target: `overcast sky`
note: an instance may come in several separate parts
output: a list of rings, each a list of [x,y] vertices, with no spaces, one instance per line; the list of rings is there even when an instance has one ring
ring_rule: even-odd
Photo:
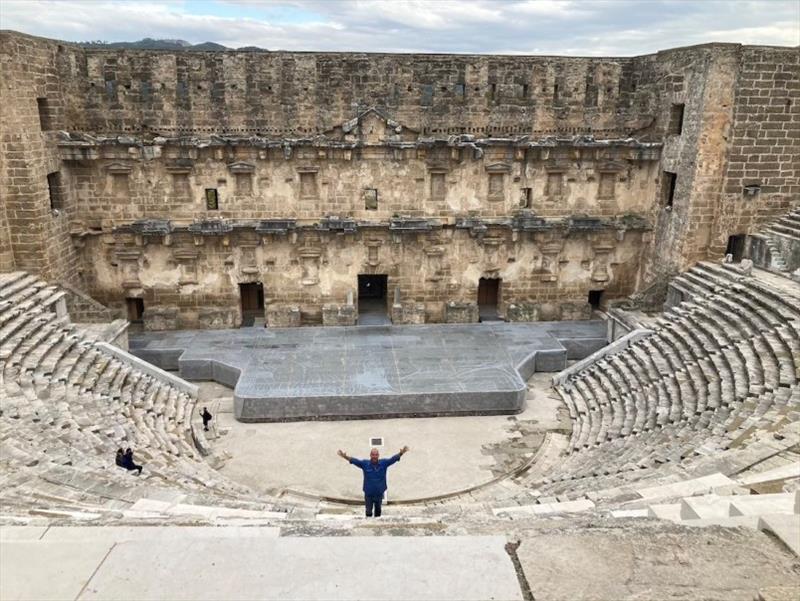
[[[307,50],[589,55],[636,55],[673,47],[714,41],[793,46],[800,45],[800,0],[459,0],[0,0],[0,28],[71,41],[135,41],[145,37],[181,39],[194,43],[212,41],[231,47],[255,45],[266,49]]]

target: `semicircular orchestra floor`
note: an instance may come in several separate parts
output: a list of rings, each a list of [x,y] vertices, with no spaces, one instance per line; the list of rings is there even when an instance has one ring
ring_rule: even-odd
[[[570,429],[570,423],[566,409],[550,387],[551,374],[534,374],[528,383],[526,406],[523,412],[514,416],[474,416],[335,421],[298,421],[282,423],[241,423],[233,417],[232,389],[213,383],[201,383],[199,410],[206,405],[215,417],[208,434],[214,452],[228,458],[219,470],[226,476],[265,494],[300,493],[332,500],[361,500],[361,472],[336,455],[339,448],[356,457],[368,457],[372,438],[382,438],[381,456],[390,456],[406,444],[412,449],[401,462],[390,468],[388,499],[393,502],[451,496],[511,475],[530,463],[548,431]]]

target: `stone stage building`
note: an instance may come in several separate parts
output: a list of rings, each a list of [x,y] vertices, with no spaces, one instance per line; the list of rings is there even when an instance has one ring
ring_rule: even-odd
[[[4,30],[0,35],[2,131],[0,154],[0,270],[27,270],[72,289],[70,312],[79,318],[92,307],[89,295],[111,309],[111,316],[141,321],[146,329],[221,328],[262,322],[272,326],[351,325],[370,316],[397,324],[450,322],[586,319],[593,308],[636,293],[663,299],[667,278],[702,259],[742,253],[744,235],[789,209],[800,188],[797,171],[800,160],[800,66],[796,49],[712,43],[628,58],[373,54],[247,51],[191,52],[96,50]]]

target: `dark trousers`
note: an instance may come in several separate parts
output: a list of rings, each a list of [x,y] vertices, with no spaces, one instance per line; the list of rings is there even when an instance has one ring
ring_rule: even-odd
[[[382,494],[377,495],[365,495],[366,515],[368,517],[373,517],[373,508],[374,510],[374,517],[381,517],[381,512]]]

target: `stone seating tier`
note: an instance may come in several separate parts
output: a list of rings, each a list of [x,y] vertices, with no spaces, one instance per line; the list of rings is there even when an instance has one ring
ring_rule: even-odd
[[[664,478],[683,479],[708,469],[708,461],[737,461],[742,451],[756,448],[775,433],[783,437],[800,418],[800,389],[797,378],[800,361],[800,304],[792,288],[780,289],[723,266],[702,264],[675,280],[686,293],[686,301],[664,313],[652,335],[632,343],[627,349],[600,359],[556,388],[568,410],[574,428],[568,436],[553,435],[524,475],[458,498],[392,509],[405,517],[475,513],[493,519],[511,519],[499,509],[531,503],[531,492],[541,501],[529,517],[560,508],[558,502],[584,499],[601,491],[622,491]],[[259,496],[222,476],[202,460],[192,441],[191,421],[193,397],[105,352],[50,308],[57,290],[25,274],[0,274],[0,492],[0,513],[69,522],[89,520],[96,524],[150,519],[154,523],[171,523],[178,519],[220,520],[211,508],[241,509],[241,519],[273,519],[263,514],[277,508],[296,519],[314,519],[317,506],[313,500]],[[117,446],[132,446],[148,468],[141,479],[109,463]],[[172,513],[160,508],[168,498]]]
[[[195,399],[170,384],[141,372],[98,347],[64,317],[58,317],[52,308],[62,293],[31,275],[18,272],[0,275],[0,450],[0,472],[2,480],[1,508],[28,506],[31,512],[52,510],[66,515],[118,510],[117,504],[130,505],[161,488],[173,495],[204,494],[208,504],[250,504],[255,495],[247,488],[228,481],[202,460],[192,441],[191,420]],[[112,463],[117,447],[135,447],[137,459],[147,464],[147,476],[141,481]]]
[[[667,463],[679,464],[699,451],[723,450],[744,441],[755,432],[773,429],[798,418],[800,407],[798,376],[800,369],[800,288],[787,281],[787,286],[779,288],[727,266],[703,263],[676,278],[677,288],[685,293],[685,301],[669,309],[657,320],[653,335],[637,340],[617,354],[605,356],[556,387],[567,407],[574,427],[569,442],[571,454],[558,468],[544,489],[557,494],[574,489],[576,481],[612,475],[652,470]]]

